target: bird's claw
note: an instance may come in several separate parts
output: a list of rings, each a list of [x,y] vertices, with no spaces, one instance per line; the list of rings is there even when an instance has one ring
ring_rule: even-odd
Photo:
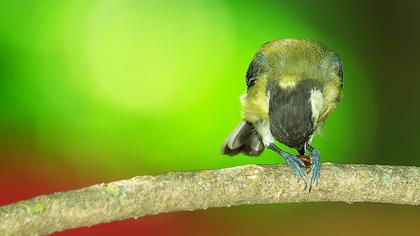
[[[305,189],[307,185],[307,181],[306,176],[303,170],[302,171],[302,167],[305,167],[305,163],[301,160],[295,156],[285,152],[282,155],[287,165],[295,172],[298,177],[298,178],[303,180],[305,184]]]
[[[311,180],[310,184],[309,191],[311,191],[312,185],[316,185],[318,182],[320,175],[320,155],[319,151],[311,147],[307,149],[310,151],[311,166],[312,177],[311,175]]]

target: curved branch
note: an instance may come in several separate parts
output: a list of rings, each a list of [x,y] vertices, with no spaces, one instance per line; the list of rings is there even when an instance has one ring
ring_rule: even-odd
[[[135,217],[139,217],[167,212],[184,211],[190,211],[212,207],[223,207],[236,205],[299,202],[372,202],[401,204],[420,205],[420,168],[416,167],[340,164],[324,163],[321,169],[321,178],[318,186],[314,187],[311,193],[304,189],[304,184],[298,181],[293,172],[286,165],[248,165],[216,170],[205,170],[193,172],[173,172],[156,176],[144,176],[103,184],[99,184],[76,190],[40,196],[31,199],[0,207],[0,235],[18,235],[30,232],[34,234],[45,234],[68,229]]]

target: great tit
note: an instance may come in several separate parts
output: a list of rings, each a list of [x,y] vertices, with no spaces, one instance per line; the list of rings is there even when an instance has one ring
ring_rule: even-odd
[[[241,153],[251,156],[257,156],[261,154],[265,146],[282,156],[289,167],[295,171],[299,178],[303,179],[306,187],[307,183],[306,175],[302,169],[306,164],[296,156],[284,151],[275,144],[275,140],[289,147],[297,150],[300,155],[304,155],[307,149],[310,154],[311,170],[312,174],[309,188],[318,181],[320,174],[320,156],[319,151],[310,145],[313,135],[320,130],[324,121],[335,109],[341,98],[343,86],[343,72],[341,60],[336,53],[328,49],[321,43],[316,41],[303,39],[278,39],[263,44],[255,55],[249,66],[245,76],[247,91],[241,98],[243,120],[228,137],[222,147],[222,153],[232,156]]]

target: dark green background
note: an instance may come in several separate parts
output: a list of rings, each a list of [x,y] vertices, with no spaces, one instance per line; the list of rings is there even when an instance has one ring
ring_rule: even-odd
[[[219,148],[224,139],[240,120],[239,96],[245,91],[244,74],[253,54],[262,43],[275,38],[308,38],[322,41],[341,56],[344,67],[344,96],[337,110],[327,121],[322,134],[315,137],[313,143],[321,152],[323,161],[378,164],[420,165],[420,159],[417,155],[420,107],[419,103],[420,33],[419,4],[414,2],[347,1],[181,1],[35,1],[1,1],[0,6],[0,189],[0,205],[41,194],[139,175],[176,171],[227,167],[251,163],[278,163],[282,161],[276,154],[266,151],[258,158],[240,156],[233,158],[220,155]],[[214,209],[203,212],[172,214],[147,218],[143,221],[128,221],[95,227],[91,230],[74,231],[69,234],[93,234],[102,230],[129,233],[172,234],[245,234],[310,231],[327,232],[326,228],[332,221],[338,232],[350,224],[356,228],[346,233],[380,232],[389,233],[394,229],[418,232],[420,213],[417,208],[370,204],[321,204],[317,203],[238,207],[231,209]]]

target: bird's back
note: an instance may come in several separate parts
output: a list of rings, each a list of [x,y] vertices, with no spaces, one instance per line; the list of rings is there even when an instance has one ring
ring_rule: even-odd
[[[271,68],[266,70],[271,74],[267,77],[270,81],[271,79],[280,80],[290,80],[290,76],[295,76],[294,81],[298,81],[309,78],[323,80],[327,80],[330,78],[324,74],[328,72],[330,61],[335,59],[336,57],[334,52],[328,49],[321,43],[313,40],[297,39],[280,39],[278,40],[274,40],[264,44],[257,53],[264,56],[269,68]]]

